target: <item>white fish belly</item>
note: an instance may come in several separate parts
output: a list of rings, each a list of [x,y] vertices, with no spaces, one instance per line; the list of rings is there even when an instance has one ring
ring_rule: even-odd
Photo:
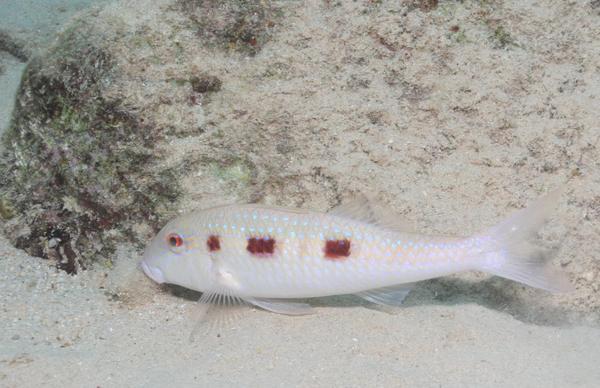
[[[370,289],[417,281],[442,276],[472,268],[474,247],[472,240],[448,240],[432,239],[414,234],[401,234],[364,223],[340,217],[313,213],[299,213],[248,207],[213,214],[206,217],[205,228],[210,235],[218,235],[221,241],[221,249],[213,254],[220,267],[230,275],[240,294],[258,297],[281,298],[301,298],[353,293]],[[273,240],[273,252],[268,254],[252,252],[248,241],[252,238]],[[340,243],[343,247],[332,252],[328,247],[328,243],[334,245]]]

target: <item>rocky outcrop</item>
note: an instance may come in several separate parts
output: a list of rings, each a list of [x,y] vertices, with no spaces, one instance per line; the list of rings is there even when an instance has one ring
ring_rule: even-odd
[[[6,153],[2,166],[2,177],[6,185],[3,191],[5,212],[18,216],[9,223],[8,228],[16,246],[27,250],[30,254],[58,260],[61,267],[71,272],[84,263],[83,259],[110,252],[113,245],[107,237],[116,230],[126,231],[132,222],[143,220],[155,224],[157,210],[163,203],[176,199],[178,187],[172,170],[160,167],[153,156],[156,140],[163,135],[156,127],[146,123],[114,97],[107,95],[107,91],[115,80],[114,74],[118,69],[113,56],[108,47],[110,37],[106,31],[100,31],[81,20],[64,32],[58,44],[50,49],[44,56],[33,59],[28,65],[23,76],[12,123],[5,136]]]
[[[173,210],[181,191],[182,163],[208,163],[208,168],[223,180],[232,179],[247,183],[251,163],[240,157],[221,157],[217,160],[208,155],[192,155],[173,164],[165,164],[165,141],[170,136],[180,137],[203,132],[202,122],[186,123],[184,110],[195,110],[191,116],[203,116],[202,103],[221,88],[222,80],[199,67],[176,66],[166,72],[164,64],[172,63],[173,56],[184,56],[196,48],[255,55],[266,40],[273,25],[274,7],[257,2],[180,1],[146,4],[155,14],[141,23],[128,19],[116,8],[88,13],[74,20],[47,52],[31,60],[23,76],[11,125],[4,137],[5,151],[0,170],[3,182],[0,211],[4,218],[11,218],[5,228],[14,244],[33,255],[57,260],[60,268],[73,272],[95,260],[108,258],[118,240],[142,244]],[[190,34],[194,45],[185,47],[179,42],[162,35],[167,27],[173,36]],[[149,82],[153,96],[147,99],[141,95]],[[161,26],[161,15],[177,19]],[[150,79],[144,79],[144,71],[148,70]]]

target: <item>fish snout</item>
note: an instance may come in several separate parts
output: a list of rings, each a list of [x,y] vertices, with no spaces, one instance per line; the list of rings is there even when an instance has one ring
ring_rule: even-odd
[[[165,283],[165,279],[163,274],[161,270],[150,266],[143,260],[140,264],[143,271],[146,275],[147,276],[154,281],[159,284]]]

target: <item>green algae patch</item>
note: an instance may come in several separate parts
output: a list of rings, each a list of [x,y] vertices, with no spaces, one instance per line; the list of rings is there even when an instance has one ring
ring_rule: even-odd
[[[0,218],[4,220],[9,220],[14,217],[15,213],[13,208],[5,198],[0,197]]]
[[[214,162],[209,165],[209,170],[213,176],[220,180],[227,185],[236,187],[239,186],[247,186],[252,182],[253,170],[252,166],[247,162],[240,160],[235,160],[228,163],[218,163]]]
[[[223,165],[215,163],[211,164],[210,169],[212,174],[219,179],[228,182],[240,183],[244,185],[249,184],[252,178],[252,171],[249,166],[245,163],[239,160],[238,160],[230,164]]]
[[[491,41],[493,42],[495,48],[501,49],[505,49],[511,47],[517,47],[519,46],[514,39],[510,34],[502,25],[497,25],[493,30],[490,36]]]

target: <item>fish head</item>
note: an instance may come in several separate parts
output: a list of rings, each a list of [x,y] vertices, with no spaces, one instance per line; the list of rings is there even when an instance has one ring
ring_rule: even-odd
[[[211,259],[203,243],[207,237],[193,227],[193,214],[176,218],[168,223],[151,241],[146,248],[140,265],[145,274],[158,284],[166,283],[173,284],[200,291],[210,282],[210,273]]]

